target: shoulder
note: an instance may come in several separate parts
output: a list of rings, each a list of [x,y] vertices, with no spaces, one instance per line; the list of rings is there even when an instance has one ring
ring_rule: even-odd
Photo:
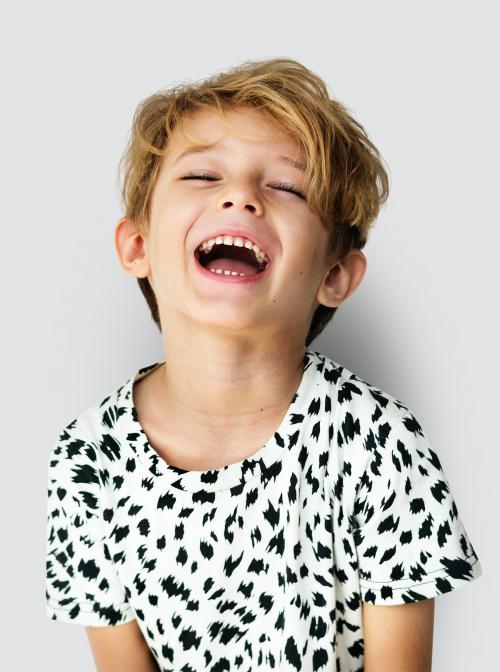
[[[382,456],[392,454],[395,446],[399,451],[402,439],[408,451],[415,452],[426,436],[417,418],[407,403],[364,378],[347,367],[320,353],[315,353],[314,357],[317,365],[317,375],[324,398],[324,406],[331,405],[330,416],[329,439],[330,452],[329,477],[335,479],[335,474],[343,474],[343,486],[348,490],[357,490],[368,468],[376,471],[381,461]]]
[[[102,467],[101,455],[102,451],[112,450],[112,444],[116,441],[115,428],[119,417],[125,412],[127,401],[124,397],[132,379],[129,379],[87,407],[59,430],[51,447],[48,460],[48,478],[49,488],[55,491],[62,507],[68,515],[72,515],[83,507],[91,514],[99,508],[99,492]]]
[[[378,387],[350,369],[321,353],[314,353],[318,371],[330,389],[335,417],[339,420],[352,425],[351,431],[356,434],[358,429],[379,426],[391,426],[398,423],[413,412],[406,403],[389,392]]]

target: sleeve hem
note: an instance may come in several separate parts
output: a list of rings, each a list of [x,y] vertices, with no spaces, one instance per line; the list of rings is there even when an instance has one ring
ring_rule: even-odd
[[[118,614],[118,618],[114,617],[111,621],[100,614],[96,612],[88,610],[88,603],[77,604],[73,604],[71,608],[67,608],[55,607],[46,602],[45,607],[47,617],[52,620],[70,623],[85,626],[112,626],[126,623],[134,620],[136,616],[133,610],[129,607],[123,608],[122,604],[113,608],[114,615]]]
[[[477,557],[474,561],[470,563],[470,573],[465,573],[453,575],[445,568],[426,573],[426,578],[417,584],[410,579],[406,579],[394,582],[372,581],[360,579],[361,601],[376,604],[399,604],[408,603],[439,596],[455,590],[466,583],[482,575],[482,567]]]

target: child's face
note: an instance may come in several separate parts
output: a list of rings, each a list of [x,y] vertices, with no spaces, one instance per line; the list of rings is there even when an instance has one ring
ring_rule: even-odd
[[[305,162],[295,142],[281,133],[278,126],[256,110],[246,108],[226,113],[229,124],[247,135],[259,135],[259,139],[240,137],[225,126],[215,112],[202,110],[184,119],[187,132],[208,142],[220,142],[217,147],[201,153],[181,155],[190,145],[179,133],[171,139],[153,192],[150,228],[134,269],[138,277],[147,275],[157,298],[162,325],[173,334],[172,327],[180,319],[186,328],[220,330],[222,335],[235,334],[249,339],[283,337],[303,343],[315,309],[325,296],[322,287],[329,268],[325,255],[329,234],[303,198],[279,186],[282,182],[305,194],[304,172],[278,157],[285,156],[299,162]],[[194,254],[196,247],[215,233],[236,225],[257,241],[271,259],[271,265],[259,280],[251,282],[226,281],[223,276],[201,271]],[[189,172],[203,173],[212,179],[185,179]]]

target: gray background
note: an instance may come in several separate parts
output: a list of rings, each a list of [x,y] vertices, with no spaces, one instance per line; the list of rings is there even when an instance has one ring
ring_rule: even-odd
[[[499,370],[498,192],[499,168],[499,9],[494,2],[316,2],[188,2],[45,2],[4,3],[1,14],[2,103],[1,107],[3,268],[2,401],[4,416],[2,487],[3,670],[90,671],[94,668],[84,628],[48,621],[44,608],[46,470],[48,452],[60,429],[84,409],[126,380],[136,369],[164,358],[161,339],[135,281],[120,271],[113,243],[113,229],[121,214],[115,173],[137,102],[158,89],[186,79],[197,79],[250,58],[284,56],[296,58],[324,78],[334,96],[345,102],[379,148],[391,171],[392,191],[364,250],[369,264],[361,287],[339,310],[330,326],[312,346],[408,404],[421,420],[445,468],[464,524],[482,563],[484,576],[437,600],[433,670],[457,672],[498,668],[498,564]]]

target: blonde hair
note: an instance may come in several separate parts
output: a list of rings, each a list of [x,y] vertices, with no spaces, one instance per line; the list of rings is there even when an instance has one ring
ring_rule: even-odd
[[[319,215],[322,223],[330,232],[327,255],[334,254],[336,260],[342,258],[352,249],[362,249],[367,241],[369,229],[376,219],[382,204],[388,199],[389,178],[378,150],[368,137],[366,131],[348,112],[344,105],[330,97],[326,84],[320,77],[295,60],[288,57],[249,61],[200,81],[182,84],[158,91],[140,102],[135,111],[130,136],[119,165],[119,171],[123,171],[121,194],[125,216],[131,220],[138,231],[144,235],[148,232],[152,194],[161,165],[161,160],[167,151],[168,141],[175,129],[185,136],[182,120],[183,116],[201,109],[211,109],[223,116],[225,111],[250,106],[257,109],[279,125],[280,129],[296,141],[306,157],[306,196],[309,207]],[[323,330],[338,308],[319,305],[314,314],[305,343],[307,347]],[[153,320],[162,331],[156,297],[147,278],[137,278],[140,288],[149,306]],[[203,143],[190,138],[195,145]]]

